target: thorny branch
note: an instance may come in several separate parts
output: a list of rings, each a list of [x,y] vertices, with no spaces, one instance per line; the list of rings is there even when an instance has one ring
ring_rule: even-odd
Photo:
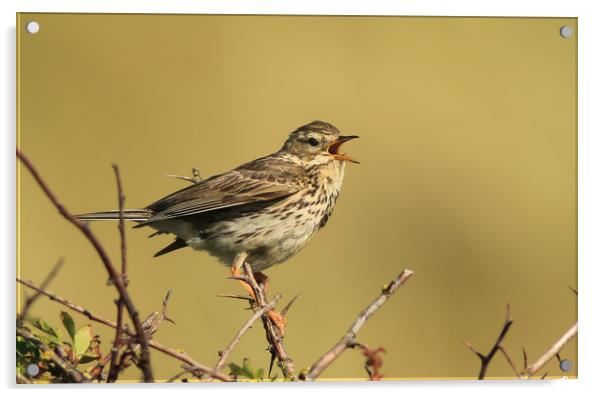
[[[517,378],[521,376],[520,372],[517,369],[514,363],[509,354],[504,346],[505,345],[501,345],[499,349],[502,353],[506,359],[508,363],[512,369]]]
[[[36,286],[30,280],[26,280],[16,277],[18,282],[38,292],[52,300],[63,305],[72,310],[85,316],[91,320],[112,328],[116,329],[117,324],[111,320],[105,318],[69,300],[49,291],[43,290]],[[179,360],[191,366],[192,368],[207,374],[213,378],[224,381],[233,381],[230,377],[224,374],[216,372],[211,368],[199,363],[184,352],[171,348],[160,343],[155,340],[149,340],[149,346],[163,353]],[[124,332],[131,337],[136,337],[137,334],[127,329]],[[155,327],[149,327],[150,331]]]
[[[238,332],[228,346],[224,350],[220,352],[220,357],[213,370],[215,372],[220,372],[224,365],[225,365],[228,358],[245,333],[250,329],[255,322],[257,320],[264,315],[270,310],[274,308],[277,302],[281,297],[278,293],[271,302],[265,306],[254,313],[252,317],[248,320]]]
[[[352,348],[356,346],[355,338],[357,334],[367,321],[389,298],[392,294],[412,276],[414,271],[407,269],[403,271],[381,291],[381,293],[367,308],[362,311],[343,337],[328,351],[317,361],[311,366],[304,378],[312,381],[319,377],[324,370],[330,365],[348,348]]]
[[[279,333],[274,325],[265,314],[262,317],[263,324],[266,331],[266,335],[268,342],[270,345],[270,352],[278,359],[278,363],[285,378],[288,379],[294,377],[295,371],[294,362],[288,355],[284,347],[282,337]],[[257,310],[261,310],[267,305],[267,301],[264,289],[260,287],[255,278],[253,272],[249,263],[245,261],[243,264],[246,280],[254,291],[259,306]]]
[[[505,337],[510,328],[513,323],[513,320],[510,316],[510,308],[509,303],[506,308],[506,315],[504,324],[500,333],[496,341],[491,349],[487,355],[485,355],[480,352],[473,346],[468,342],[464,340],[464,344],[481,360],[481,367],[479,372],[478,379],[480,380],[484,379],[489,365],[491,361],[497,352],[497,351],[502,349],[502,344]]]
[[[127,290],[123,279],[121,278],[100,242],[92,232],[87,225],[78,219],[61,204],[56,196],[51,190],[28,158],[17,149],[16,154],[21,161],[29,171],[49,199],[63,217],[79,229],[93,246],[101,260],[112,282],[119,294],[119,299],[122,300],[135,327],[138,340],[141,346],[140,362],[139,365],[142,370],[145,382],[153,382],[154,380],[150,360],[149,344],[148,339],[143,331],[138,312]]]
[[[576,336],[578,331],[578,326],[576,322],[572,327],[563,334],[558,341],[557,341],[538,359],[534,363],[530,365],[526,365],[525,374],[521,377],[526,378],[530,378],[536,373],[555,356],[558,355],[562,348],[572,339]]]
[[[504,345],[503,341],[514,320],[510,316],[510,308],[507,304],[505,321],[501,331],[494,345],[487,355],[482,354],[472,345],[464,340],[464,344],[481,360],[481,368],[479,374],[478,379],[484,379],[489,365],[497,351],[501,351],[509,365],[518,379],[529,379],[546,365],[552,358],[557,356],[562,348],[573,338],[577,335],[577,322],[538,359],[533,364],[529,365],[526,351],[523,346],[523,370],[519,371],[511,358]],[[547,376],[547,372],[540,378],[543,379]]]

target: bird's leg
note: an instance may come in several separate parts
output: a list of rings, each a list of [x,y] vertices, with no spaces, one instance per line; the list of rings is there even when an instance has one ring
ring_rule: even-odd
[[[267,312],[267,315],[270,320],[278,329],[281,336],[284,336],[284,331],[285,321],[283,316],[273,309]],[[241,276],[241,268],[247,256],[247,254],[243,252],[236,256],[230,269],[232,276]],[[269,281],[269,278],[262,273],[258,272],[253,274],[261,288],[266,292]],[[256,303],[259,307],[259,301],[254,292],[252,287],[246,282],[242,280],[238,280],[243,287]]]
[[[231,274],[236,277],[241,275],[241,268],[247,256],[247,253],[243,252],[236,256],[230,269]],[[242,280],[238,280],[241,285],[253,299],[256,303],[257,299],[253,290],[251,286],[246,282]]]

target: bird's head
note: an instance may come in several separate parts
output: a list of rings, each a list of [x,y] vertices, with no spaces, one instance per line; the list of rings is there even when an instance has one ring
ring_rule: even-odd
[[[298,128],[290,134],[282,149],[284,151],[294,155],[305,161],[311,162],[316,159],[323,160],[326,162],[336,160],[360,163],[344,153],[339,152],[342,144],[348,141],[359,137],[355,135],[342,136],[339,130],[333,125],[323,121],[314,121]]]

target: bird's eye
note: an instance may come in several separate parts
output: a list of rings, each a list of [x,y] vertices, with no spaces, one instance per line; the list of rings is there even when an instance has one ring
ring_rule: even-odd
[[[309,138],[308,141],[308,143],[312,146],[318,146],[319,143],[317,139],[313,138]]]

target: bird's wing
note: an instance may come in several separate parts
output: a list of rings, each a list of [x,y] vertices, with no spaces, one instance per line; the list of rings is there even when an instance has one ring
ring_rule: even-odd
[[[142,226],[149,223],[187,216],[247,204],[283,198],[299,191],[302,187],[303,170],[298,166],[277,158],[267,157],[246,164],[226,173],[215,176],[176,192],[146,207],[154,213],[147,221],[137,226]]]

